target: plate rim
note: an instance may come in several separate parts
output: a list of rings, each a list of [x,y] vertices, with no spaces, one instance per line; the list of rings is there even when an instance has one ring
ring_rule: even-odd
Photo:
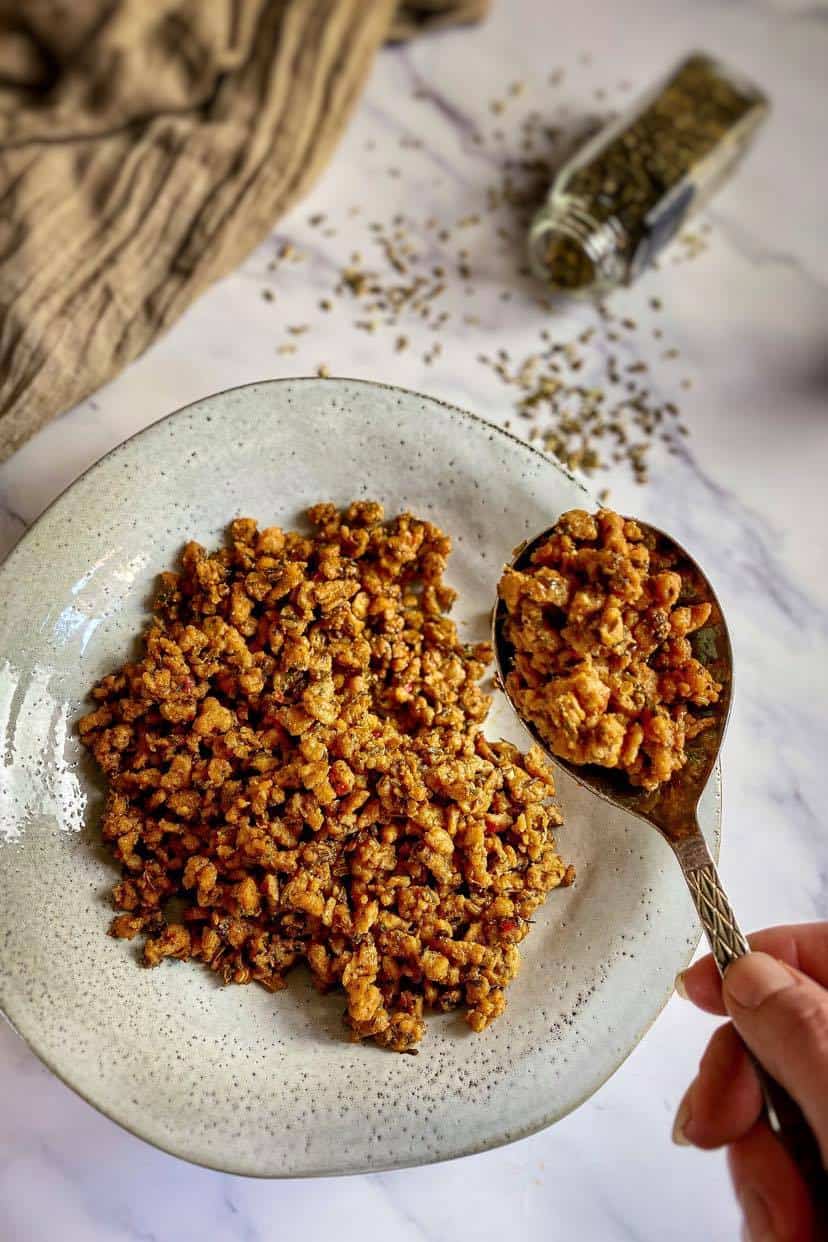
[[[387,1163],[371,1161],[358,1169],[343,1163],[307,1168],[295,1172],[257,1170],[235,1163],[231,1157],[219,1163],[160,1140],[120,1117],[71,1081],[53,1062],[49,1053],[40,1050],[35,1032],[26,1035],[4,1010],[0,995],[0,1017],[57,1079],[101,1115],[135,1137],[173,1157],[216,1172],[264,1180],[306,1179],[355,1176],[444,1163],[509,1145],[532,1136],[561,1121],[582,1106],[614,1076],[652,1028],[674,993],[672,985],[666,990],[653,1014],[639,1027],[628,1048],[614,1062],[606,1074],[566,1106],[544,1112],[540,1119],[476,1141],[458,1142],[452,1151],[394,1160]],[[209,393],[154,419],[106,451],[71,480],[38,514],[0,563],[0,583],[43,521],[82,481],[135,442],[157,433],[164,424],[207,402],[254,388],[264,389],[277,386],[331,385],[344,384],[382,390],[429,402],[506,439],[576,485],[587,502],[597,503],[589,489],[562,463],[545,454],[533,444],[479,414],[437,396],[401,386],[357,377],[301,375],[258,379]],[[722,836],[722,773],[720,756],[712,773],[715,798],[715,826],[708,845],[716,863],[719,858]],[[702,937],[702,927],[682,957],[682,970],[691,962]]]
[[[444,399],[399,385],[361,378],[337,375],[322,377],[313,375],[275,377],[251,381],[212,392],[187,403],[145,425],[114,445],[70,480],[25,529],[0,562],[0,575],[4,572],[17,551],[25,544],[44,518],[85,478],[132,443],[155,431],[167,422],[208,401],[252,388],[293,384],[353,384],[402,394],[431,402],[482,425],[513,442],[562,474],[582,492],[586,498],[594,502],[594,498],[587,487],[561,462],[554,460],[531,443],[484,417]]]

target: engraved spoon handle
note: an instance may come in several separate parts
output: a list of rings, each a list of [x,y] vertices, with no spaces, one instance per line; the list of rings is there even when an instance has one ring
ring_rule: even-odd
[[[750,948],[738,925],[715,864],[699,831],[690,836],[672,843],[697,910],[719,971],[723,975],[733,960],[749,952]],[[783,1144],[798,1168],[810,1192],[816,1220],[825,1232],[814,1236],[828,1237],[828,1177],[818,1141],[799,1106],[782,1086],[768,1074],[748,1049],[763,1094],[767,1121],[772,1131]]]
[[[691,836],[675,842],[673,847],[680,861],[685,879],[692,896],[720,974],[723,974],[732,961],[750,951],[749,946],[737,923],[717,870],[701,832],[697,832]]]

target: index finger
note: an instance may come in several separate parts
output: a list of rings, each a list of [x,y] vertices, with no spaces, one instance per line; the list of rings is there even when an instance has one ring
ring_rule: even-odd
[[[764,952],[795,967],[823,986],[828,987],[828,923],[817,922],[794,925],[786,925],[765,929],[747,936],[751,949]],[[727,1012],[722,999],[721,979],[712,955],[707,955],[680,974],[676,981],[676,990],[704,1011],[725,1016]]]

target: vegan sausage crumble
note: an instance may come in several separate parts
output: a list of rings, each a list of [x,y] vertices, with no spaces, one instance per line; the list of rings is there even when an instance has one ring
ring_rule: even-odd
[[[424,1035],[424,1011],[463,1008],[470,1028],[480,1032],[505,1009],[505,987],[515,975],[532,914],[553,887],[571,883],[574,873],[557,854],[552,828],[560,824],[552,776],[537,747],[524,754],[506,742],[488,742],[481,731],[490,703],[478,684],[492,655],[488,644],[464,646],[447,614],[455,593],[442,581],[451,541],[439,528],[406,512],[385,524],[380,504],[358,501],[342,511],[323,503],[310,508],[311,537],[237,518],[224,547],[210,554],[196,542],[184,547],[179,573],[163,573],[141,658],[104,677],[92,692],[97,707],[80,721],[80,734],[109,781],[101,831],[123,870],[114,892],[113,936],[143,939],[143,962],[154,967],[167,958],[198,959],[227,981],[283,989],[291,966],[306,962],[319,989],[344,988],[351,1037],[405,1052]]]
[[[711,602],[681,603],[684,582],[666,555],[648,546],[640,525],[604,508],[594,515],[580,509],[565,513],[523,569],[506,568],[499,584],[499,595],[507,610],[505,636],[514,649],[513,669],[507,676],[507,691],[523,716],[534,724],[554,753],[576,764],[595,764],[622,770],[633,784],[652,791],[686,763],[686,743],[713,722],[695,710],[716,703],[722,688],[694,655],[688,635],[706,624],[711,614]]]

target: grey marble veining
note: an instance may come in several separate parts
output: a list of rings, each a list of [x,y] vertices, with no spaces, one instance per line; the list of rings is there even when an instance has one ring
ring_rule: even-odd
[[[318,305],[353,250],[370,251],[366,223],[403,214],[454,220],[477,210],[486,187],[519,151],[519,118],[530,109],[568,110],[560,123],[574,131],[585,116],[625,102],[613,87],[624,78],[642,87],[687,48],[705,45],[754,76],[773,97],[773,114],[750,159],[711,205],[709,249],[691,263],[665,264],[618,300],[626,313],[646,321],[648,298],[661,297],[664,335],[683,352],[677,371],[659,364],[656,345],[640,347],[658,391],[670,400],[684,374],[694,385],[677,396],[691,433],[678,457],[656,452],[647,488],[637,488],[621,468],[596,481],[612,488],[611,503],[670,529],[703,561],[727,609],[736,653],[736,698],[725,750],[723,874],[744,926],[828,916],[822,779],[828,691],[828,599],[825,476],[828,465],[828,247],[825,243],[824,67],[828,60],[828,5],[796,0],[633,0],[552,11],[546,0],[500,0],[489,24],[383,53],[340,150],[312,193],[243,267],[203,298],[165,338],[112,384],[46,429],[0,469],[0,546],[4,550],[72,478],[126,435],[206,392],[270,376],[311,373],[324,362],[332,373],[385,380],[434,394],[516,427],[512,393],[475,359],[502,347],[523,358],[546,325],[566,339],[589,321],[589,310],[568,311],[551,322],[533,300],[532,283],[515,274],[521,255],[470,237],[475,295],[447,294],[453,317],[441,330],[442,356],[422,362],[435,335],[414,322],[399,327],[411,337],[411,348],[395,355],[392,328],[369,335],[353,327],[358,313],[319,314]],[[672,1148],[668,1138],[673,1112],[696,1064],[711,1022],[674,999],[628,1062],[588,1104],[559,1125],[509,1148],[439,1167],[318,1183],[256,1183],[194,1169],[150,1149],[96,1114],[39,1065],[10,1030],[0,1025],[0,1236],[25,1242],[184,1242],[203,1238],[264,1242],[297,1233],[315,1242],[382,1236],[403,1242],[486,1242],[503,1238],[718,1242],[738,1236],[738,1217],[721,1157]],[[309,257],[273,276],[267,268],[284,239],[296,243]],[[288,324],[313,324],[292,355],[277,354]],[[514,82],[524,82],[524,94],[495,116],[488,106]],[[306,223],[314,212],[326,212],[337,236],[326,237]],[[549,89],[547,75],[559,65],[567,70],[560,88]]]

